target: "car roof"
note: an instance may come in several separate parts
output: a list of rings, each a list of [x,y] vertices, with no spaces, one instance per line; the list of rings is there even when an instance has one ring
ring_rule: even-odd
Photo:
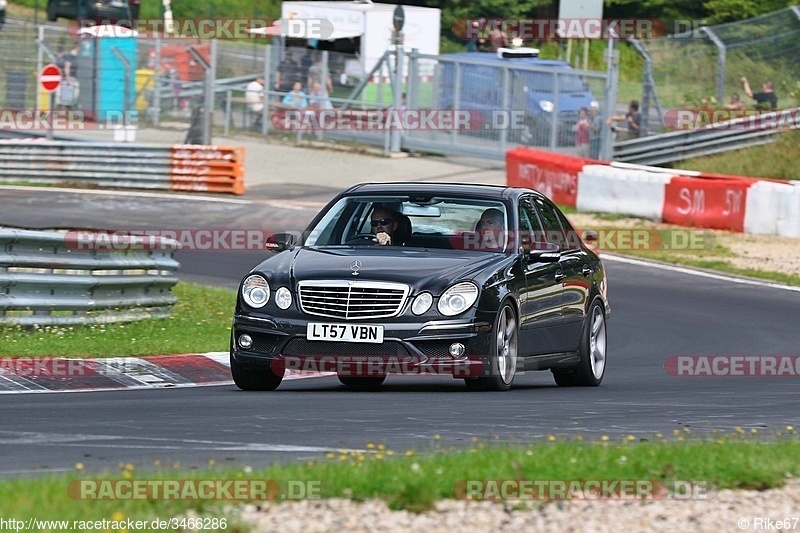
[[[499,58],[496,53],[484,52],[462,52],[441,55],[441,57],[446,58],[477,60],[489,64],[495,64],[499,63],[512,65],[548,67],[563,68],[573,68],[568,62],[562,60],[558,60],[534,58]]]
[[[418,194],[427,196],[454,195],[462,197],[478,197],[488,199],[505,200],[524,193],[535,192],[524,188],[510,187],[502,185],[450,183],[389,182],[391,183],[365,183],[356,185],[344,191],[341,195],[366,195],[370,194],[381,195],[390,195],[395,194],[399,195]]]

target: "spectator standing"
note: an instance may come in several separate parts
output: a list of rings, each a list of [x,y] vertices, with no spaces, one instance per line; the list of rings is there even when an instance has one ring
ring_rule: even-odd
[[[591,122],[588,115],[588,110],[581,107],[576,125],[577,130],[575,143],[576,143],[578,156],[586,158],[590,156],[590,136]]]
[[[275,91],[287,92],[291,91],[294,83],[297,79],[303,79],[300,75],[300,68],[298,64],[293,61],[288,52],[286,57],[280,64],[276,72],[273,87]]]
[[[255,128],[261,126],[264,106],[264,77],[258,77],[247,85],[245,96],[246,103],[250,112],[255,117],[251,124]]]
[[[757,93],[753,93],[748,80],[746,77],[742,77],[741,81],[743,84],[744,90],[748,97],[753,98],[756,102],[756,109],[765,109],[770,108],[773,110],[777,109],[778,97],[774,91],[773,82],[769,81],[764,82],[762,86],[762,92]]]
[[[322,58],[319,58],[317,62],[312,65],[308,70],[307,82],[307,86],[311,91],[315,83],[318,83],[326,88],[329,94],[333,92],[333,85],[331,77],[325,71]]]
[[[607,123],[609,126],[612,122],[625,120],[627,123],[627,138],[637,138],[641,136],[641,114],[639,111],[639,104],[637,100],[632,100],[629,105],[628,113],[624,116],[618,115],[612,116],[608,118]]]
[[[598,105],[594,104],[590,106],[590,158],[595,159],[599,159],[600,148],[603,125],[602,117],[599,116],[599,112]]]

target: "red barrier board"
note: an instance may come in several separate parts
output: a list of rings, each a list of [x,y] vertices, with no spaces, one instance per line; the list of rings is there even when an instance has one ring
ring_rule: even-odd
[[[536,190],[544,194],[558,204],[575,207],[577,198],[578,176],[585,165],[604,163],[573,156],[525,148],[518,148],[507,152],[506,157],[507,185],[517,187],[524,187]]]
[[[707,179],[687,177],[675,177],[666,185],[665,200],[662,217],[664,222],[687,226],[710,228],[743,232],[747,195],[747,191],[754,181],[730,179]]]

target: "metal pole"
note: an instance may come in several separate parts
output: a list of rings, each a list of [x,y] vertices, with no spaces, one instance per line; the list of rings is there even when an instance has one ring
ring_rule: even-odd
[[[54,115],[55,97],[55,93],[51,92],[49,95],[50,108],[49,110],[50,116],[49,125],[47,131],[47,139],[52,141],[54,137],[53,129],[54,125]]]
[[[269,106],[270,94],[269,94],[273,87],[271,76],[272,52],[271,45],[267,44],[265,46],[265,52],[264,69],[263,74],[265,87],[264,88],[264,93],[261,126],[261,133],[266,136],[268,134],[270,125],[270,111]]]
[[[418,49],[414,47],[409,55],[409,71],[407,89],[407,109],[418,109],[418,104],[417,100],[419,91],[418,88],[420,83]]]
[[[511,114],[509,113],[510,82],[510,73],[508,67],[503,67],[502,90],[502,109],[503,113],[508,113],[504,122],[504,127],[501,128],[499,141],[500,143],[500,153],[504,154],[505,153],[508,136],[508,129],[510,126]],[[493,117],[493,125],[497,124],[497,119]]]
[[[583,70],[588,70],[589,58],[590,39],[585,39],[584,42],[583,66]]]
[[[215,94],[214,89],[216,74],[217,48],[217,39],[211,39],[210,55],[211,54],[207,80],[206,83],[205,121],[204,144],[209,145],[212,143],[212,136],[213,118],[215,99]]]
[[[43,50],[42,50],[44,38],[44,26],[38,26],[38,44],[37,49],[38,53],[37,58],[37,69],[36,73],[37,79],[36,87],[35,108],[37,115],[40,110],[40,100],[39,96],[41,84],[40,74],[43,67]]]
[[[120,50],[116,47],[112,46],[110,48],[120,61],[122,64],[125,71],[124,77],[123,110],[123,134],[125,139],[127,139],[127,129],[130,111],[129,112],[130,100],[130,86],[132,65]]]
[[[701,28],[718,49],[719,54],[718,59],[718,66],[716,88],[718,102],[722,105],[724,98],[725,68],[726,64],[726,47],[723,41],[708,27],[703,27]]]
[[[610,129],[606,124],[607,119],[614,113],[614,109],[616,102],[618,78],[619,56],[619,52],[613,48],[613,40],[609,38],[609,45],[607,49],[607,69],[605,89],[605,103],[602,118],[603,127],[601,136],[600,159],[608,161],[612,159],[613,155],[613,143]]]
[[[229,127],[231,115],[231,91],[229,88],[226,92],[226,103],[225,114],[224,135],[227,137],[229,133]]]
[[[454,62],[455,68],[454,70],[455,74],[453,105],[452,110],[458,110],[460,106],[461,75],[461,66],[460,62]],[[458,134],[457,130],[453,129],[451,136],[451,144],[457,144],[458,140]]]
[[[559,109],[558,105],[559,87],[559,74],[555,72],[554,79],[554,83],[553,87],[554,91],[553,98],[553,106],[551,127],[550,136],[550,148],[554,151],[558,144],[558,115]]]
[[[647,135],[649,123],[650,103],[650,97],[653,89],[651,81],[652,81],[652,61],[648,56],[644,62],[643,91],[640,113],[641,111],[641,135]]]
[[[153,122],[156,127],[159,125],[160,115],[161,89],[160,70],[161,40],[159,36],[156,35],[155,44],[154,84],[153,97],[151,104],[153,108],[152,114],[153,116]]]
[[[402,44],[402,35],[400,34],[398,40],[400,41],[396,48],[395,54],[396,60],[396,68],[393,91],[393,108],[399,117],[402,104],[403,82],[404,51]],[[397,126],[391,130],[390,150],[393,154],[401,151],[401,131]]]

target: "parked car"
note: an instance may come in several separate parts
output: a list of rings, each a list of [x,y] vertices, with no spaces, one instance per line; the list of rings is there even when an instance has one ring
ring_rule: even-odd
[[[605,271],[600,258],[584,244],[562,212],[542,194],[529,189],[457,184],[364,184],[348,189],[333,199],[298,237],[286,233],[273,235],[268,241],[276,253],[255,267],[240,283],[232,330],[230,360],[234,383],[243,390],[272,390],[278,387],[287,369],[336,372],[344,385],[356,388],[380,387],[388,373],[412,374],[435,373],[463,379],[470,390],[509,390],[518,370],[550,370],[559,386],[597,386],[602,381],[606,366],[606,323],[610,312]],[[377,245],[373,226],[396,224],[391,246]],[[492,230],[480,222],[489,209],[503,227]]]
[[[522,127],[511,131],[508,137],[510,141],[528,145],[547,146],[551,143],[553,112],[557,110],[558,133],[556,140],[558,146],[574,146],[576,132],[575,127],[580,109],[599,105],[584,79],[570,71],[575,71],[567,61],[541,59],[535,56],[535,50],[521,49],[518,53],[510,49],[505,53],[476,52],[445,54],[440,62],[439,89],[439,105],[445,109],[456,107],[460,109],[482,111],[487,118],[492,112],[506,108],[524,112],[524,123]],[[509,70],[509,94],[504,97],[504,71],[507,66]],[[458,68],[460,79],[456,90],[456,63],[461,63]],[[556,73],[558,73],[558,85],[556,90]]]
[[[84,19],[107,20],[113,22],[119,20],[127,20],[131,19],[131,12],[128,0],[49,0],[47,4],[47,17],[49,21],[56,21],[59,17],[70,19]]]

